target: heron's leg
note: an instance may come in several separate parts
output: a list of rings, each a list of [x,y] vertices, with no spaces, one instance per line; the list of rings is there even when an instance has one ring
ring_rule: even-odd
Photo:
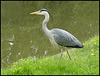
[[[68,55],[70,59],[71,60],[72,60],[67,49],[68,48],[66,48]]]
[[[60,61],[63,53],[61,48],[61,54],[59,59],[59,63]]]
[[[59,59],[59,63],[60,62],[63,52],[62,51]]]

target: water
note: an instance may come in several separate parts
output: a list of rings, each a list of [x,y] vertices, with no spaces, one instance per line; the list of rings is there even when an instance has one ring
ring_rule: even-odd
[[[29,13],[40,10],[40,9],[44,8],[48,10],[51,15],[53,19],[53,23],[51,18],[50,16],[50,20],[47,25],[47,26],[49,29],[56,28],[60,28],[65,30],[71,33],[72,34],[82,42],[82,43],[89,39],[89,38],[99,34],[99,2],[97,1],[1,1],[1,67],[4,68],[11,64],[15,61],[17,61],[21,58],[34,57],[32,58],[41,57],[51,56],[60,53],[60,51],[54,49],[51,44],[49,40],[42,31],[42,29],[41,24],[44,18],[44,16],[34,15],[30,15]]]

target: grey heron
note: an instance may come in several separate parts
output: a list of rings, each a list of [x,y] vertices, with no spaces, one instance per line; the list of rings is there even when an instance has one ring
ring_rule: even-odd
[[[42,23],[42,29],[45,34],[50,40],[50,42],[54,44],[54,45],[58,45],[66,47],[79,48],[83,48],[84,47],[80,41],[78,39],[68,32],[64,30],[56,28],[51,30],[48,29],[46,25],[49,20],[49,14],[47,10],[45,9],[41,9],[41,10],[34,12],[30,13],[31,15],[34,14],[40,15],[44,15],[45,17],[44,21]],[[59,63],[60,61],[60,60],[62,56],[62,55],[63,54],[61,50],[61,55],[59,59]],[[68,55],[70,59],[71,60],[70,56],[68,52],[67,48],[66,48]]]

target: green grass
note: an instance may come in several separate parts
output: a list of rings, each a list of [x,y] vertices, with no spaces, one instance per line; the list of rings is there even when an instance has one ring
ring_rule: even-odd
[[[84,43],[83,42],[84,48],[80,49],[73,49],[69,51],[70,55],[72,59],[72,60],[69,59],[67,54],[68,53],[64,52],[64,55],[63,55],[59,64],[58,63],[60,55],[56,55],[51,57],[41,58],[42,59],[36,58],[37,59],[28,58],[21,60],[21,58],[18,62],[14,62],[13,65],[12,65],[5,69],[1,69],[1,75],[99,75],[99,36],[95,36]]]

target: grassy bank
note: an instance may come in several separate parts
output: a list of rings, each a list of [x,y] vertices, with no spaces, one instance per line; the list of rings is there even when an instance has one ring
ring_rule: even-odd
[[[67,53],[65,52],[59,64],[58,63],[58,62],[60,55],[52,56],[53,57],[48,57],[40,59],[36,58],[36,59],[29,58],[23,59],[19,59],[19,61],[18,62],[14,62],[12,66],[10,66],[6,69],[1,69],[1,75],[62,75],[60,74],[65,75],[99,75],[99,36],[95,36],[84,43],[83,42],[84,48],[80,49],[73,49],[69,51],[70,55],[72,59],[72,60],[69,59]]]

